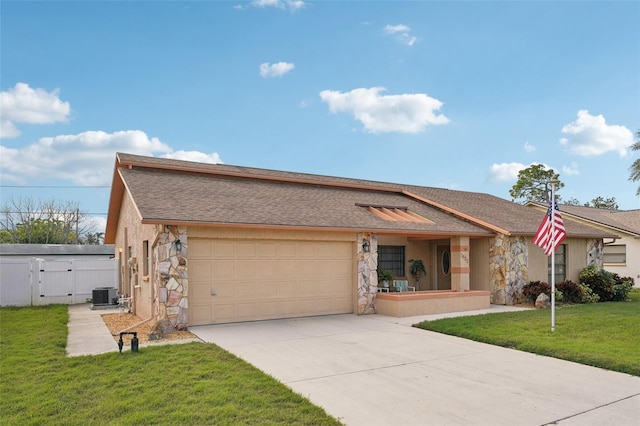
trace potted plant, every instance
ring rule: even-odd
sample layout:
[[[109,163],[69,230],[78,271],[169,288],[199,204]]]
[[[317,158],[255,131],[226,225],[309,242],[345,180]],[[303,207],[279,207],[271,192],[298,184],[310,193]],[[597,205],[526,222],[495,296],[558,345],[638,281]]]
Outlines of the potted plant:
[[[379,270],[378,273],[378,286],[381,287],[385,288],[389,288],[394,279],[394,275],[391,271],[387,270]]]
[[[415,278],[416,282],[416,287],[418,287],[419,279],[420,281],[421,276],[426,275],[427,275],[427,273],[426,269],[422,260],[418,259],[413,259],[409,260],[409,262],[411,264],[410,268],[410,272],[413,277]]]

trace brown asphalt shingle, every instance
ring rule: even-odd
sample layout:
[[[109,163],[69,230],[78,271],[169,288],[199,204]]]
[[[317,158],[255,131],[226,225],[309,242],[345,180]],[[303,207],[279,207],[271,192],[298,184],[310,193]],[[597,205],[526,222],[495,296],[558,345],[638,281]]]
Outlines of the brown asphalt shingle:
[[[402,232],[429,235],[456,235],[485,236],[494,235],[494,231],[482,225],[481,221],[503,229],[514,235],[534,235],[543,216],[539,211],[487,194],[408,185],[250,168],[226,165],[198,163],[118,153],[121,174],[144,220],[150,223],[182,222],[187,223],[299,227]],[[357,204],[405,207],[433,223],[393,222],[379,218]],[[576,222],[565,221],[568,236],[600,238],[613,235]],[[400,193],[402,189],[471,217],[467,220]]]

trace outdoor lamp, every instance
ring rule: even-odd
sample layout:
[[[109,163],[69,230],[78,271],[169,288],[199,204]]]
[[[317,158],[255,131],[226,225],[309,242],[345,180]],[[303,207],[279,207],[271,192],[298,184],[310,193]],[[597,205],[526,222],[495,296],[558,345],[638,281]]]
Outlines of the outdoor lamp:
[[[177,252],[181,252],[182,250],[182,241],[181,243],[180,239],[176,239],[174,244]]]
[[[370,244],[369,242],[365,237],[362,242],[362,246],[363,252],[367,253],[368,252],[370,251]]]

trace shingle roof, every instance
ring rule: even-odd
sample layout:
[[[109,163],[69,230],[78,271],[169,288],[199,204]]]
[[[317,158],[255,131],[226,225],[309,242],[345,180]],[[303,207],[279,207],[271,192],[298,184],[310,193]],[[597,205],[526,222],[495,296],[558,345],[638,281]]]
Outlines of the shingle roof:
[[[399,184],[216,164],[208,164],[118,153],[105,239],[110,242],[115,232],[124,183],[130,192],[144,223],[170,223],[217,224],[326,229],[348,229],[384,232],[399,232],[433,238],[449,235],[488,236],[501,232],[518,235],[534,235],[542,218],[539,211],[487,194]],[[431,222],[387,221],[368,211],[366,206],[402,207],[425,218]],[[583,224],[571,222],[565,224],[569,236],[600,238],[613,235]]]
[[[640,210],[634,210],[624,211],[581,206],[565,205],[561,205],[560,208],[566,214],[591,221],[610,228],[617,231],[622,231],[640,237]]]

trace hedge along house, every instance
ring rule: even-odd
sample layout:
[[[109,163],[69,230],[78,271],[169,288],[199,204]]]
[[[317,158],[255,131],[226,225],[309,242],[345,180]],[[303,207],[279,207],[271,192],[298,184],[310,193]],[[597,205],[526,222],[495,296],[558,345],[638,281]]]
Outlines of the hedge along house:
[[[132,296],[134,313],[145,319],[169,319],[178,329],[193,325],[345,313],[365,314],[374,313],[399,316],[477,309],[494,304],[513,304],[520,300],[522,286],[531,279],[546,279],[548,259],[531,241],[543,216],[535,210],[487,194],[214,164],[189,162],[117,153],[104,242],[115,244],[121,267],[119,292]],[[613,235],[580,223],[568,222],[563,270],[571,280],[601,251],[602,239]],[[378,293],[377,269],[390,269],[398,279],[406,279],[418,291],[402,293]],[[428,274],[417,281],[408,273],[411,259],[423,260]]]

